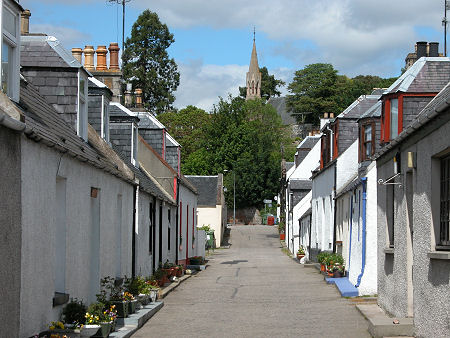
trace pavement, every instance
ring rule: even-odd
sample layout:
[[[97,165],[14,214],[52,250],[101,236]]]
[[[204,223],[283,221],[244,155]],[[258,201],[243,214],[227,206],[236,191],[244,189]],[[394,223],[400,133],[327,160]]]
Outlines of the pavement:
[[[132,337],[370,337],[368,330],[368,323],[358,311],[353,303],[341,297],[335,286],[326,284],[322,276],[316,269],[306,268],[292,260],[282,252],[277,229],[269,226],[232,226],[229,249],[217,249],[209,259],[206,269],[186,280],[164,298],[164,307],[151,318],[144,326],[134,333]]]

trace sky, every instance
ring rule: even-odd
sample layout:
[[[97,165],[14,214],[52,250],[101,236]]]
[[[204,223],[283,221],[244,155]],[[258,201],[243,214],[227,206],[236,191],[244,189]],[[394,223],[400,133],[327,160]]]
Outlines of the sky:
[[[244,86],[252,49],[253,31],[255,27],[259,66],[266,66],[275,77],[290,83],[296,71],[309,64],[321,62],[330,63],[342,74],[351,77],[358,75],[399,76],[408,52],[413,52],[415,41],[435,41],[440,43],[439,51],[443,53],[443,28],[441,22],[444,15],[444,0],[266,0],[253,1],[228,0],[131,0],[126,5],[125,36],[129,36],[133,24],[145,8],[155,12],[174,35],[175,41],[168,50],[170,57],[174,58],[181,74],[180,85],[176,93],[175,107],[182,108],[188,105],[194,105],[209,111],[221,96],[238,95],[238,86]],[[122,40],[122,6],[103,0],[20,0],[20,4],[31,11],[30,31],[56,36],[68,50],[74,47],[108,45]],[[288,93],[287,88],[283,88],[282,93]]]

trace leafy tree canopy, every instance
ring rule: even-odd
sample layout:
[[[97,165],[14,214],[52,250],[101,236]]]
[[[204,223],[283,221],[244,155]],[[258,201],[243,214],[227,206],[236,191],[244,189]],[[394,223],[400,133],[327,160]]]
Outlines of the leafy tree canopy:
[[[225,185],[228,189],[227,193],[227,201],[233,201],[233,171],[236,179],[236,207],[257,206],[262,206],[263,199],[272,198],[278,192],[281,155],[280,149],[283,143],[287,144],[291,143],[282,126],[280,118],[273,107],[265,104],[263,100],[252,100],[246,101],[240,97],[234,98],[230,97],[226,100],[220,99],[209,116],[209,121],[202,126],[202,136],[197,149],[188,155],[182,168],[183,174],[204,175],[213,175],[228,170],[225,176]]]
[[[182,145],[182,167],[186,165],[185,160],[193,153],[201,149],[202,145],[202,141],[206,136],[205,128],[208,123],[210,123],[210,115],[202,109],[190,105],[179,111],[166,112],[159,115],[158,120],[165,125],[169,133]]]
[[[157,14],[149,10],[145,10],[133,25],[130,37],[126,39],[125,46],[122,58],[123,64],[123,76],[126,81],[132,83],[134,88],[141,88],[143,91],[143,101],[146,108],[151,111],[156,113],[160,113],[169,109],[175,99],[173,93],[177,88],[179,84],[180,76],[174,59],[169,57],[167,49],[174,41],[173,33],[170,33],[166,25],[160,22]]]
[[[303,69],[296,71],[293,81],[289,84],[288,88],[291,93],[287,98],[287,105],[290,110],[296,117],[299,122],[304,122],[318,124],[321,114],[331,112],[338,114],[348,107],[349,105],[361,95],[370,94],[374,88],[385,88],[394,82],[396,78],[392,78],[384,79],[377,76],[367,75],[366,76],[360,75],[353,78],[349,78],[344,75],[338,75],[338,71],[330,64],[317,63],[305,66]]]
[[[276,79],[274,75],[270,75],[266,67],[260,68],[261,76],[261,97],[267,100],[271,97],[278,96],[282,95],[278,88],[285,85],[284,81]],[[246,96],[246,87],[239,87],[240,97],[245,98]]]

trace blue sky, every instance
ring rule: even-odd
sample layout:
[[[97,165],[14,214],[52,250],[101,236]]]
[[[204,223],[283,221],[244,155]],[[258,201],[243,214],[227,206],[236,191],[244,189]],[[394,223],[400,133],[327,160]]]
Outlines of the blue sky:
[[[244,85],[252,46],[253,27],[256,26],[256,40],[260,66],[266,66],[270,72],[289,83],[295,71],[310,63],[321,62],[332,63],[340,73],[350,76],[368,74],[389,77],[399,75],[406,54],[414,50],[414,42],[422,40],[440,42],[440,51],[443,52],[443,34],[441,23],[443,12],[443,1],[439,0],[380,0],[376,1],[358,0],[280,0],[276,1],[262,0],[253,3],[233,0],[132,0],[126,6],[126,36],[130,34],[132,25],[142,11],[148,8],[156,12],[174,35],[176,40],[169,50],[170,56],[175,58],[181,74],[181,83],[176,95],[175,105],[180,108],[192,104],[208,110],[217,102],[219,96],[225,97],[230,93],[236,95],[239,87]],[[121,42],[122,12],[121,6],[110,4],[105,0],[19,0],[22,6],[31,10],[30,30],[56,36],[68,49],[88,45],[107,45],[111,42]]]

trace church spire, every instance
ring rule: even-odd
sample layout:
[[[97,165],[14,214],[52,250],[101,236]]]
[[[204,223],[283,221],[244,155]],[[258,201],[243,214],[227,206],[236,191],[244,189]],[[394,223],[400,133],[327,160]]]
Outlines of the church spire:
[[[260,88],[261,86],[261,74],[259,70],[258,60],[257,55],[255,39],[255,29],[254,27],[253,38],[253,46],[250,63],[246,78],[246,87],[247,89],[246,100],[251,99],[257,98],[261,98]]]

